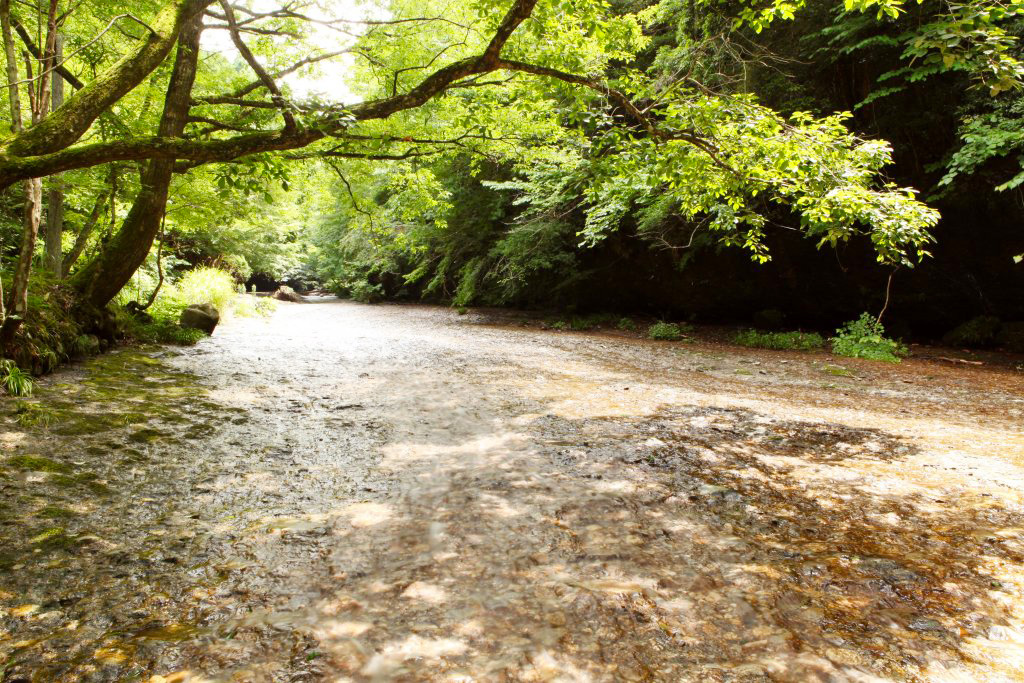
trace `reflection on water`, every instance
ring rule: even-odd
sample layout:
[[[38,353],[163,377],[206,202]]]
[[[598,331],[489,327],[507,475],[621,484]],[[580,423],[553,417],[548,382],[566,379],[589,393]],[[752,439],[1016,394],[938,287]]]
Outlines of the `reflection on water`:
[[[301,681],[324,680],[721,681],[1024,681],[1024,509],[1024,381],[1009,372],[912,361],[897,368],[850,360],[839,374],[828,356],[737,350],[711,344],[659,344],[612,335],[540,332],[432,308],[324,303],[283,305],[271,321],[234,321],[192,350],[123,351],[49,378],[32,401],[6,401],[0,440],[0,681]]]

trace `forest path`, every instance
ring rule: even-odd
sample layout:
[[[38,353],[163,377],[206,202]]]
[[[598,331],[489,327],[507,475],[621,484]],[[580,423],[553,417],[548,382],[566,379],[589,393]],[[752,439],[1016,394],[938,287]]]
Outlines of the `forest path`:
[[[537,331],[503,320],[423,306],[372,306],[323,300],[282,305],[271,320],[234,320],[192,350],[115,353],[55,376],[0,424],[0,681],[764,681],[1024,681],[1024,381],[1019,373],[911,360],[899,366],[836,359],[823,353],[759,352],[721,345],[650,342],[621,335]]]

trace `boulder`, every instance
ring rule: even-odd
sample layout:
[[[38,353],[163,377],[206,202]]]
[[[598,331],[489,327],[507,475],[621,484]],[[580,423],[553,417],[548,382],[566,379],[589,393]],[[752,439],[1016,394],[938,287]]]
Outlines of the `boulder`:
[[[290,287],[286,285],[281,285],[273,294],[273,298],[283,301],[299,303],[304,301],[303,297],[297,293]]]
[[[218,311],[209,303],[190,306],[182,312],[179,321],[180,326],[184,328],[195,329],[201,330],[207,334],[212,334],[219,322],[220,317]]]

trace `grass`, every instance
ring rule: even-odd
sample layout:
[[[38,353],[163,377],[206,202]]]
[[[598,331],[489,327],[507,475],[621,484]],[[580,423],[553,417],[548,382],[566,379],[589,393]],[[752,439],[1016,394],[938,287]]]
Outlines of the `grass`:
[[[20,369],[13,361],[4,359],[0,361],[0,383],[8,394],[18,397],[31,397],[34,387],[32,380],[29,374]]]
[[[750,329],[739,333],[733,338],[734,343],[748,347],[781,350],[813,350],[822,348],[825,344],[824,338],[816,333],[806,333],[797,331],[783,332],[766,332]]]

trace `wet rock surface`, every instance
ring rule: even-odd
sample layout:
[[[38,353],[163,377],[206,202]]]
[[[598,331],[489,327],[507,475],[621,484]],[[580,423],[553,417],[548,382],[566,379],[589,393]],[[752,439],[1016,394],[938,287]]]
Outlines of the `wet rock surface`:
[[[303,306],[283,305],[270,321],[233,320],[192,350],[123,350],[51,377],[32,400],[6,401],[0,431],[0,681],[344,681],[397,680],[646,681],[1011,681],[1024,679],[1024,500],[1024,383],[1018,373],[911,361],[897,368],[844,360],[841,374],[829,355],[758,352],[711,344],[664,344],[613,335],[543,332],[429,307],[371,306],[315,299]]]

